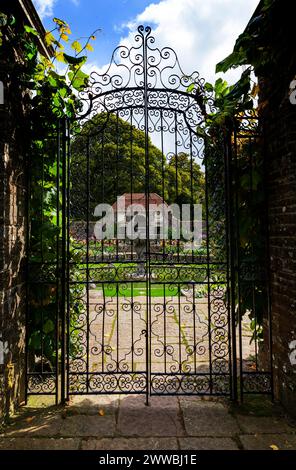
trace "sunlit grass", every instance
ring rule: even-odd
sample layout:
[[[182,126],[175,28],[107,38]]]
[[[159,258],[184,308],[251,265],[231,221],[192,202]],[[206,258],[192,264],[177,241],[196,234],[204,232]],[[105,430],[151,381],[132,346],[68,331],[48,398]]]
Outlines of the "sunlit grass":
[[[124,283],[112,284],[108,284],[106,283],[97,285],[97,289],[103,294],[107,297],[116,297],[118,292],[118,297],[126,297],[147,296],[147,287],[146,282],[139,282],[135,283],[125,282]],[[150,297],[177,296],[179,292],[179,288],[175,285],[165,284],[151,284],[148,290],[148,295],[152,296]]]

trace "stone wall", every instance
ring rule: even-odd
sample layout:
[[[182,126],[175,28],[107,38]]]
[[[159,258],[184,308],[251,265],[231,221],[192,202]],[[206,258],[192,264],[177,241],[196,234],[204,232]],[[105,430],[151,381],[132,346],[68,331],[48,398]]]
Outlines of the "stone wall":
[[[25,23],[37,29],[40,34],[40,38],[44,37],[45,31],[33,5],[31,0],[11,0],[1,3],[1,12],[8,16],[12,15],[15,19],[13,29],[8,26],[4,27],[0,52],[0,81],[3,85],[0,107],[0,265],[0,427],[5,420],[25,398],[25,319],[26,297],[26,211],[26,161],[29,145],[29,134],[26,127],[29,121],[26,117],[29,101],[27,91],[20,82],[18,74],[19,66],[22,62],[22,50],[17,50],[13,37],[15,31],[23,31]],[[39,50],[49,56],[50,52],[40,39]]]
[[[0,110],[0,124],[1,128],[0,147],[1,158],[0,179],[0,290],[1,294],[0,301],[0,381],[1,385],[0,420],[3,421],[24,398],[25,386],[25,301],[26,297],[25,284],[25,240],[26,226],[25,222],[26,206],[26,193],[25,150],[23,145],[26,140],[24,133],[24,93],[16,84],[11,70],[1,67],[1,74],[0,79],[4,84],[4,104]]]
[[[291,104],[289,97],[289,85],[296,75],[296,61],[295,48],[293,39],[295,27],[293,18],[284,7],[283,3],[278,1],[269,28],[270,33],[267,37],[273,60],[271,69],[261,73],[260,86],[261,117],[265,133],[266,177],[268,201],[270,263],[271,298],[273,339],[273,353],[275,396],[285,405],[289,412],[296,415],[296,364],[291,363],[292,341],[296,340],[296,105]]]
[[[18,50],[13,39],[15,31],[24,31],[24,24],[30,25],[39,32],[38,48],[40,52],[49,58],[53,51],[44,42],[45,31],[31,0],[11,0],[1,4],[1,12],[8,16],[12,15],[15,19],[13,29],[8,26],[4,28],[2,38],[3,42],[0,51],[0,84],[3,83],[3,89],[0,98],[4,98],[4,104],[0,103],[0,153],[1,157],[0,168],[0,427],[8,415],[25,399],[25,327],[26,293],[26,241],[27,225],[26,214],[27,188],[26,161],[29,155],[29,121],[27,117],[27,113],[30,102],[27,91],[19,79],[19,65],[23,62],[22,49]]]

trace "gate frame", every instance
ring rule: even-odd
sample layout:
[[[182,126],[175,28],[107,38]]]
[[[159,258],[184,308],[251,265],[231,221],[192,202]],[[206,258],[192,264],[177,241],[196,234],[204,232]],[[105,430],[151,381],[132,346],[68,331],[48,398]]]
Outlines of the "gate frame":
[[[272,363],[272,339],[269,292],[267,296],[268,307],[270,372],[263,372],[270,377],[270,385],[267,390],[257,390],[249,392],[244,390],[244,375],[242,361],[242,343],[241,320],[239,320],[239,334],[237,334],[236,305],[236,298],[239,298],[240,280],[240,269],[238,253],[239,230],[236,218],[238,209],[237,204],[237,192],[236,151],[238,132],[230,126],[224,135],[225,202],[226,206],[226,213],[225,228],[227,243],[227,284],[229,280],[228,320],[230,324],[230,332],[227,343],[229,358],[230,397],[233,401],[242,400],[245,394],[252,393],[273,394]],[[59,342],[61,346],[61,361],[56,364],[54,392],[50,393],[30,390],[29,379],[32,373],[26,370],[27,395],[40,394],[54,394],[57,402],[65,403],[69,398],[69,319],[69,251],[70,247],[69,228],[70,210],[69,206],[70,192],[70,149],[71,129],[69,121],[65,118],[61,120],[58,130],[56,146],[57,162],[61,162],[61,173],[57,172],[57,187],[61,194],[61,203],[57,202],[58,225],[61,229],[61,253],[57,248],[57,283],[61,296],[57,304],[56,345],[58,358]],[[142,89],[144,100],[145,142],[145,187],[146,203],[149,202],[149,163],[148,157],[149,153],[149,91],[164,91],[190,97],[200,109],[199,96],[176,89],[170,89],[149,88],[148,77],[148,70],[147,41],[152,39],[150,27],[139,26],[138,32],[143,41],[142,45],[143,71],[143,87],[136,87],[137,91]],[[151,396],[150,344],[151,334],[151,297],[147,294],[147,316],[146,355],[147,381],[146,386],[146,404]],[[79,122],[83,122],[90,117],[93,110],[93,102],[100,95],[89,97],[89,108],[87,112],[77,117]],[[204,83],[193,73],[190,77],[183,75],[184,80],[192,80],[195,85]],[[147,282],[149,288],[150,278],[150,256],[148,256],[148,271]],[[146,236],[146,252],[150,254],[149,239]],[[149,209],[146,219],[146,229],[149,234]],[[238,347],[240,351],[238,368],[237,339],[239,342]],[[84,95],[88,91],[80,93],[83,101],[87,100]],[[28,305],[27,307],[27,330],[28,328]],[[28,340],[26,355],[28,359]],[[175,52],[169,48],[163,50]],[[28,271],[31,264],[28,259]],[[177,66],[180,65],[176,55]],[[268,274],[266,280],[268,290]],[[111,93],[121,90],[115,89]],[[59,324],[61,329],[59,334]]]

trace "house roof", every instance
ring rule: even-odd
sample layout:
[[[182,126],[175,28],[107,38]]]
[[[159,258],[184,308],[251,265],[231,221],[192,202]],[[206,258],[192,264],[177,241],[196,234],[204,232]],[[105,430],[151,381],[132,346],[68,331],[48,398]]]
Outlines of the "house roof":
[[[143,206],[146,207],[147,198],[145,193],[125,193],[118,198],[121,199],[125,198],[124,205],[125,209],[132,204],[138,204]],[[163,198],[156,193],[150,193],[149,196],[149,200],[148,204],[159,205],[163,204],[167,205]],[[117,210],[117,200],[112,206],[113,210]]]

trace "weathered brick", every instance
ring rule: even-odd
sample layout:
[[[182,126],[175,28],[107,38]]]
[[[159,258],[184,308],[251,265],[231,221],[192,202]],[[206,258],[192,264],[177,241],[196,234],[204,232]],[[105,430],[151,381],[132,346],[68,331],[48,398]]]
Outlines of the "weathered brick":
[[[296,73],[296,58],[292,39],[294,28],[293,20],[287,16],[281,2],[276,0],[274,12],[271,17],[268,27],[272,34],[265,36],[266,45],[269,49],[273,58],[272,69],[265,72],[261,67],[260,74],[260,101],[266,103],[261,112],[261,121],[265,135],[269,229],[270,272],[273,340],[274,374],[276,395],[286,406],[289,411],[296,414],[296,365],[292,365],[289,359],[290,350],[289,344],[292,340],[296,340],[296,192],[296,106],[291,104],[289,100],[289,92],[290,84]]]

